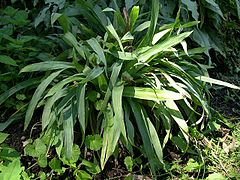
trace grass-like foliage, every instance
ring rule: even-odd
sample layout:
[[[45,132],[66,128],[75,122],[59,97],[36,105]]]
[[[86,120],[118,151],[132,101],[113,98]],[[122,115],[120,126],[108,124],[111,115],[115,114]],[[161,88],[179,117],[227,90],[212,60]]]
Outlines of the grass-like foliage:
[[[75,8],[84,9],[85,13],[86,28],[91,27],[98,32],[89,39],[84,40],[71,30],[74,25],[80,29],[82,23],[75,18],[74,24],[64,27],[75,17],[68,17],[61,14],[54,14],[61,24],[65,32],[62,37],[66,43],[73,47],[66,50],[69,58],[61,61],[57,60],[41,62],[29,65],[23,68],[20,72],[48,71],[47,75],[38,86],[30,102],[25,119],[25,129],[27,128],[35,110],[40,101],[44,105],[42,117],[42,130],[48,130],[54,128],[62,133],[58,140],[64,145],[66,157],[70,158],[74,139],[74,124],[79,124],[83,142],[86,133],[97,133],[102,134],[103,140],[100,161],[103,170],[108,158],[113,154],[119,139],[129,151],[142,144],[144,152],[148,158],[153,172],[164,166],[162,149],[170,138],[175,143],[181,143],[186,151],[189,140],[189,126],[196,125],[202,122],[209,115],[209,110],[204,93],[204,84],[195,78],[204,74],[200,67],[187,61],[188,57],[184,53],[177,55],[178,51],[172,47],[179,44],[192,33],[190,32],[175,32],[175,26],[169,27],[168,31],[159,31],[157,26],[159,10],[159,1],[152,1],[151,20],[147,32],[135,29],[143,24],[138,23],[139,13],[139,7],[133,7],[131,12],[127,15],[130,19],[124,19],[117,6],[109,12],[105,13],[100,7],[80,0]],[[138,138],[142,139],[138,144],[135,139]]]
[[[193,33],[188,29],[197,25],[198,21],[180,23],[180,10],[173,23],[160,25],[159,18],[159,11],[160,5],[158,0],[151,0],[151,11],[145,9],[140,6],[134,6],[131,2],[122,12],[116,1],[112,1],[108,6],[104,1],[94,2],[82,0],[77,0],[74,4],[69,6],[58,13],[52,13],[50,23],[57,34],[49,34],[48,37],[58,42],[62,52],[57,56],[28,65],[21,69],[20,74],[27,73],[32,75],[28,77],[41,77],[41,82],[31,78],[3,94],[0,98],[1,103],[18,90],[39,83],[28,105],[25,118],[24,129],[27,129],[33,117],[36,109],[42,107],[41,123],[43,134],[50,134],[48,147],[55,147],[59,157],[72,158],[74,144],[83,145],[87,135],[98,135],[102,137],[100,145],[92,148],[97,150],[100,166],[103,170],[109,158],[119,146],[126,148],[130,154],[134,154],[137,149],[147,157],[152,174],[157,174],[158,170],[165,169],[164,148],[167,143],[172,143],[184,152],[188,151],[188,147],[192,137],[190,129],[204,129],[208,118],[211,118],[211,109],[208,104],[208,98],[206,82],[219,84],[238,89],[236,86],[209,78],[206,66],[199,63],[201,59],[200,53],[207,52],[205,48],[188,49],[186,39]],[[41,16],[37,16],[35,23],[36,28],[41,22]],[[74,140],[77,135],[78,141]]]

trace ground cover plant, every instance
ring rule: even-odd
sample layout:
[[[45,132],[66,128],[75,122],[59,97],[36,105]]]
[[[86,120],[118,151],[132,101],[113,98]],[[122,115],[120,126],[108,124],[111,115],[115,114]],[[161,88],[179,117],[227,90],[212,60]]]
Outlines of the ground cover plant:
[[[221,130],[234,128],[232,124],[211,107],[211,83],[234,89],[237,94],[240,88],[235,85],[209,77],[208,70],[213,68],[212,59],[209,49],[213,48],[223,56],[226,56],[215,40],[215,34],[219,35],[221,31],[207,30],[210,23],[217,29],[225,19],[218,3],[214,1],[200,1],[199,7],[196,1],[182,1],[178,4],[174,1],[167,2],[152,0],[150,6],[144,1],[87,1],[83,0],[69,1],[53,1],[45,0],[44,3],[36,0],[33,4],[22,1],[16,1],[1,10],[1,50],[0,62],[5,65],[1,68],[1,88],[0,105],[3,112],[0,128],[6,131],[20,123],[28,138],[22,137],[24,150],[20,149],[23,156],[22,160],[13,149],[5,145],[0,146],[2,160],[0,170],[3,179],[56,178],[96,179],[115,178],[137,179],[148,178],[205,178],[209,179],[230,177],[237,178],[238,165],[225,164],[225,157],[234,163],[238,163],[238,124],[231,134],[229,131],[220,136]],[[233,6],[235,11],[239,13],[239,4],[237,0]],[[2,132],[0,139],[1,144],[8,135]],[[19,10],[16,6],[25,8],[29,10]],[[12,167],[15,171],[9,172]],[[4,116],[10,116],[9,120]]]

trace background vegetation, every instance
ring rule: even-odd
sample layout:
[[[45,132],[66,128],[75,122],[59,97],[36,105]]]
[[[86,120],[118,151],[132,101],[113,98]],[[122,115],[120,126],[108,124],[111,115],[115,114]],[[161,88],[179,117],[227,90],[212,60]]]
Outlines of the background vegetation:
[[[240,141],[239,132],[239,67],[240,61],[239,52],[240,2],[231,0],[226,2],[211,0],[194,1],[190,0],[154,0],[150,1],[142,0],[109,1],[105,0],[68,0],[22,1],[14,0],[10,1],[0,0],[0,111],[0,179],[57,179],[61,178],[72,179],[150,179],[239,179],[239,145]]]

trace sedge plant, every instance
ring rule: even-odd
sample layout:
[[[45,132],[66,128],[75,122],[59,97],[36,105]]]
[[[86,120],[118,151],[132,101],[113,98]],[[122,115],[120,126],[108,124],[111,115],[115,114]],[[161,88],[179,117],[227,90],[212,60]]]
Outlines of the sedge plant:
[[[164,156],[164,147],[170,141],[183,151],[187,151],[191,136],[188,130],[193,127],[203,129],[208,118],[211,118],[211,112],[209,108],[206,82],[219,84],[238,89],[236,86],[209,78],[206,67],[197,61],[201,58],[200,54],[207,49],[203,48],[187,49],[187,44],[185,40],[194,32],[186,30],[190,27],[195,26],[198,22],[193,22],[181,24],[177,15],[175,22],[163,27],[159,22],[159,11],[160,5],[158,0],[151,0],[151,11],[141,11],[141,7],[132,5],[127,9],[123,9],[123,14],[116,1],[111,2],[109,6],[105,3],[94,3],[90,1],[78,0],[60,13],[52,13],[51,18],[51,25],[61,33],[48,35],[53,39],[57,40],[62,48],[62,52],[57,56],[49,60],[38,62],[28,65],[21,69],[20,73],[31,73],[33,77],[42,74],[42,79],[35,91],[29,103],[25,118],[24,129],[27,129],[34,115],[34,111],[39,107],[43,108],[41,118],[42,132],[52,133],[49,145],[56,148],[59,157],[63,156],[70,160],[76,131],[80,132],[80,139],[77,143],[82,146],[87,135],[99,134],[102,138],[102,147],[99,151],[98,161],[102,170],[120,142],[130,153],[134,154],[135,150],[140,148],[148,160],[152,174],[157,174],[158,170],[165,169]]]

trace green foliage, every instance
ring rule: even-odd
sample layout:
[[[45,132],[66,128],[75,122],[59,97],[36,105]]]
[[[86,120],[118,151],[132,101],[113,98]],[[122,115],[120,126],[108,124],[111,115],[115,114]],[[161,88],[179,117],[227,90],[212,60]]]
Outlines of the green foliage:
[[[0,58],[0,62],[6,64],[12,65],[13,66],[17,66],[16,62],[10,57],[5,55],[1,55]]]
[[[197,162],[193,159],[189,159],[188,163],[187,164],[184,169],[185,171],[189,172],[193,172],[200,169],[200,165],[197,163],[199,162]]]
[[[40,59],[45,60],[50,59],[51,55],[49,53],[53,52],[51,48],[48,48],[48,44],[54,48],[54,42],[49,40],[46,38],[42,38],[36,34],[34,29],[32,27],[30,18],[29,14],[31,11],[16,9],[11,6],[7,6],[6,8],[0,9],[1,22],[0,25],[0,61],[1,65],[0,72],[0,89],[1,97],[0,104],[2,105],[4,101],[4,107],[0,109],[3,113],[2,116],[5,120],[12,113],[12,117],[8,119],[5,123],[1,123],[1,130],[4,130],[7,126],[15,121],[20,119],[25,111],[28,101],[32,94],[31,89],[36,83],[37,85],[39,79],[34,78],[32,79],[22,75],[19,75],[19,70],[31,62],[33,62]],[[27,98],[19,98],[20,93],[21,94],[26,97]],[[16,97],[11,95],[17,93]],[[24,88],[28,87],[28,89]]]
[[[178,6],[175,0],[167,1],[167,2],[163,0],[159,2],[163,5],[159,12],[162,14],[161,20],[162,19],[164,23],[172,23],[176,25],[185,26],[181,25],[192,20],[200,22],[200,24],[191,28],[194,30],[191,38],[194,43],[207,48],[204,53],[209,57],[208,65],[218,66],[220,70],[225,71],[230,71],[231,74],[238,73],[238,68],[239,60],[238,54],[239,45],[238,47],[239,41],[238,37],[239,25],[239,0],[234,1],[230,0],[226,1],[210,0],[193,1],[187,0],[182,0]],[[175,17],[179,17],[179,21],[175,24],[174,21]],[[176,14],[176,9],[178,9],[180,13]],[[210,51],[212,48],[216,52]],[[229,57],[233,57],[234,58],[229,60]]]
[[[20,179],[20,175],[22,171],[22,169],[20,165],[20,159],[15,159],[6,166],[1,167],[0,172],[1,170],[0,177],[0,178],[4,180],[13,179]]]
[[[179,132],[173,133],[180,133],[176,142],[172,137],[173,144],[175,143],[182,149],[187,149],[189,141],[188,126],[184,116],[188,117],[190,113],[192,117],[191,124],[201,123],[205,114],[208,116],[210,111],[203,93],[204,84],[197,81],[196,77],[201,76],[205,77],[206,70],[187,61],[188,57],[183,54],[182,56],[171,56],[174,46],[180,43],[193,32],[186,32],[174,34],[175,27],[179,19],[177,19],[175,24],[170,26],[171,30],[168,37],[158,38],[158,43],[154,45],[150,48],[157,24],[159,1],[152,1],[153,9],[151,15],[151,22],[146,34],[139,32],[143,38],[139,38],[133,30],[132,39],[126,41],[134,41],[131,45],[132,52],[125,48],[125,37],[123,42],[120,37],[125,36],[126,24],[120,24],[122,21],[110,21],[111,18],[104,14],[97,17],[91,15],[90,12],[98,15],[100,7],[96,5],[96,9],[85,9],[89,14],[86,19],[90,23],[95,22],[94,26],[106,27],[96,38],[92,38],[88,40],[79,40],[74,36],[74,32],[66,31],[64,28],[62,20],[58,20],[64,31],[63,39],[68,44],[74,48],[68,48],[68,52],[72,57],[72,64],[64,62],[52,61],[29,65],[23,68],[20,72],[28,72],[58,70],[52,73],[39,85],[34,94],[27,110],[25,121],[25,129],[28,127],[34,111],[41,99],[45,102],[42,118],[43,122],[43,129],[49,129],[55,124],[63,129],[63,136],[60,140],[63,144],[66,157],[70,159],[74,139],[73,132],[73,127],[77,120],[79,121],[83,138],[84,139],[88,121],[90,126],[96,133],[103,129],[103,138],[100,162],[103,169],[108,159],[113,153],[121,136],[126,147],[131,150],[132,146],[129,140],[134,138],[127,135],[132,133],[133,137],[137,132],[129,132],[129,127],[136,123],[141,136],[146,154],[150,161],[150,165],[154,174],[163,164],[163,158],[162,147],[156,127],[157,124],[162,122],[166,130],[164,142],[165,145],[172,135],[170,120],[173,119],[179,128]],[[90,99],[85,91],[96,91],[100,96],[97,100],[95,107],[90,104]],[[93,150],[99,150],[100,145],[93,147],[91,142],[93,139],[88,136],[86,140],[86,145]],[[193,113],[202,106],[201,115],[199,119]],[[114,17],[123,18],[118,13],[118,8],[115,7]],[[80,2],[88,7],[95,5],[78,1],[77,6]],[[159,117],[150,115],[149,107]],[[126,53],[133,57],[126,62]],[[129,121],[130,116],[135,118],[136,122]],[[176,57],[180,59],[179,64],[175,62]],[[130,81],[123,78],[126,73]],[[133,102],[131,98],[141,99]],[[75,19],[77,25],[82,24]],[[125,117],[124,112],[130,112]],[[186,111],[180,111],[184,107]],[[137,23],[137,16],[134,21]],[[184,47],[185,52],[187,52],[185,45]],[[51,84],[50,89],[46,88]],[[155,105],[149,102],[154,101]],[[191,74],[187,72],[191,69]],[[90,111],[86,112],[86,109],[90,109]],[[66,16],[66,22],[69,17]],[[105,33],[104,37],[100,36]],[[191,103],[196,105],[190,106]],[[105,89],[101,89],[104,85]],[[81,27],[76,26],[81,30]]]
[[[65,171],[64,170],[61,165],[61,161],[55,157],[49,162],[49,166],[51,169],[59,174],[61,174]]]
[[[4,143],[9,134],[4,133],[0,133],[0,178],[4,180],[13,179],[19,179],[22,177],[24,177],[25,171],[24,172],[24,167],[21,166],[20,158],[20,154],[17,151],[10,147],[5,144]]]
[[[217,179],[221,180],[225,180],[228,178],[226,178],[220,173],[212,173],[214,174],[210,174],[206,179],[207,180],[217,180]]]
[[[133,172],[135,167],[150,169],[153,178],[160,172],[169,170],[165,152],[168,145],[174,145],[179,153],[199,154],[198,148],[194,148],[195,139],[202,139],[206,135],[219,129],[220,125],[212,118],[212,110],[209,104],[209,87],[208,83],[220,85],[240,90],[238,86],[208,77],[208,69],[212,67],[211,60],[207,65],[202,56],[202,52],[211,57],[208,51],[212,48],[226,56],[218,37],[222,21],[226,18],[219,3],[214,0],[205,0],[197,1],[183,0],[178,4],[176,0],[166,1],[151,0],[151,6],[145,1],[89,1],[82,0],[70,1],[60,0],[56,1],[45,0],[43,8],[39,11],[37,7],[42,5],[40,1],[34,1],[31,11],[20,10],[9,6],[0,11],[2,19],[0,33],[0,58],[1,68],[0,105],[10,103],[9,107],[14,106],[17,112],[8,120],[0,125],[2,131],[15,120],[16,114],[25,113],[24,130],[31,128],[35,113],[37,109],[42,109],[41,120],[41,136],[25,145],[24,152],[26,156],[31,156],[40,168],[50,167],[52,175],[64,175],[69,168],[75,179],[90,179],[105,169],[111,157],[117,157],[119,148],[125,149],[129,155],[123,160],[128,172]],[[182,171],[189,173],[201,172],[204,165],[195,157],[190,159]],[[20,175],[20,160],[11,162],[9,166],[16,171],[15,175]],[[82,148],[90,151],[92,158],[88,159],[81,152]],[[139,153],[149,162],[143,165],[141,158],[134,158]],[[49,175],[41,172],[38,177],[45,180]],[[49,151],[53,149],[57,152],[53,157],[48,157]],[[19,101],[21,105],[14,105],[15,101]],[[11,74],[11,84],[7,78]],[[3,140],[7,137],[1,133]],[[196,43],[202,47],[196,48]],[[212,27],[216,31],[209,31]]]
[[[129,172],[132,172],[133,165],[133,161],[131,157],[129,156],[127,156],[126,158],[125,156],[124,163],[126,167]]]
[[[86,136],[85,143],[86,147],[94,151],[97,151],[101,149],[102,145],[102,139],[100,135],[96,134],[94,135],[90,135]]]
[[[0,133],[0,144],[4,142],[5,140],[9,135],[9,134],[4,133]]]

